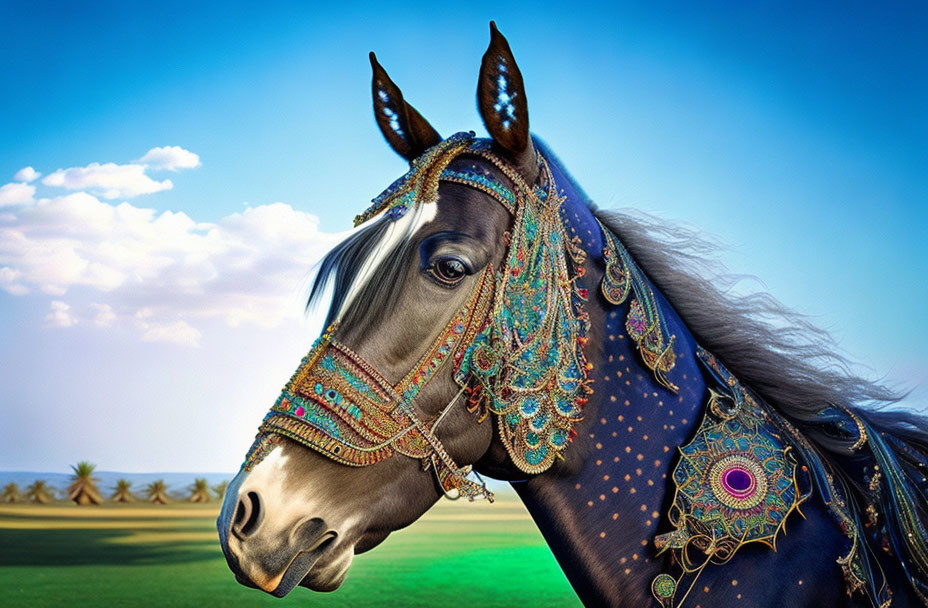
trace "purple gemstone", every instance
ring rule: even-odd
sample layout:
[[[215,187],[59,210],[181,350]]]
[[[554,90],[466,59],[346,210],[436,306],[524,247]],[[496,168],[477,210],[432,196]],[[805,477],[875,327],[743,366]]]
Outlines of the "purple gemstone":
[[[749,490],[753,484],[753,478],[748,472],[738,468],[733,468],[725,472],[723,479],[726,487],[737,493],[743,493]]]

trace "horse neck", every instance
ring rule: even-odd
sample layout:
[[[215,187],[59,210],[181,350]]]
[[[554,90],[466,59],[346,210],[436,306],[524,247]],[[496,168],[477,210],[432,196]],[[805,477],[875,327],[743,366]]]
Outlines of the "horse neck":
[[[650,580],[662,570],[664,559],[655,556],[652,542],[672,496],[670,477],[678,446],[686,443],[701,415],[707,389],[695,354],[695,341],[670,304],[654,289],[670,333],[675,336],[676,365],[667,376],[679,389],[675,392],[660,385],[638,356],[637,347],[624,330],[629,301],[614,307],[601,298],[599,287],[603,270],[601,246],[597,254],[598,231],[591,228],[592,213],[580,209],[574,208],[564,215],[574,236],[580,237],[589,253],[585,277],[589,292],[588,311],[592,319],[587,353],[595,368],[591,373],[595,392],[584,408],[584,419],[574,427],[578,434],[561,462],[544,474],[513,484],[545,538],[572,585],[586,605],[619,606],[650,605]]]

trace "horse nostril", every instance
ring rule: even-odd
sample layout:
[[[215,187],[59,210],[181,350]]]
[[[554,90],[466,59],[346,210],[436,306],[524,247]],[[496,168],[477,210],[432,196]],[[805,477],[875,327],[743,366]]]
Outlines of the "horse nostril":
[[[243,501],[239,500],[237,506],[235,516],[233,522],[233,526],[237,527],[241,525],[244,520],[246,516],[246,509],[245,505]]]
[[[242,538],[248,536],[253,533],[259,524],[263,513],[261,507],[260,498],[256,492],[250,490],[245,497],[239,500],[232,526],[232,532]]]

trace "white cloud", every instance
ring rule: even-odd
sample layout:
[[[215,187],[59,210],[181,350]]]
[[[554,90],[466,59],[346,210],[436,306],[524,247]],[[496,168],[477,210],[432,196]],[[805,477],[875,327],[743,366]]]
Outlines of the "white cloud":
[[[22,274],[20,271],[7,267],[0,267],[0,287],[12,295],[24,295],[30,292],[29,288],[18,282]]]
[[[152,169],[162,169],[174,171],[195,168],[200,165],[200,159],[198,155],[178,146],[165,146],[153,148],[146,153],[138,162]]]
[[[66,328],[78,324],[77,318],[72,314],[70,305],[62,301],[52,301],[50,305],[50,311],[45,317],[49,324],[55,327]]]
[[[158,212],[123,202],[115,206],[83,191],[46,199],[0,216],[0,289],[19,296],[35,288],[56,298],[48,322],[62,328],[79,322],[98,327],[124,327],[139,333],[143,340],[196,346],[201,340],[199,325],[216,319],[230,326],[249,324],[270,328],[302,316],[300,293],[312,264],[342,236],[319,232],[317,217],[280,203],[251,207],[210,224],[198,222],[182,212]]]
[[[23,183],[14,183],[4,184],[0,189],[0,207],[18,205],[30,204],[34,201],[35,187],[31,185]]]
[[[20,182],[30,183],[34,181],[42,174],[36,171],[30,166],[26,166],[18,171],[14,176],[13,180]]]
[[[194,328],[184,321],[176,321],[171,323],[163,325],[148,326],[142,336],[142,340],[148,342],[160,342],[171,343],[182,346],[199,346],[199,342],[201,337],[201,332]]]
[[[41,182],[47,186],[58,187],[74,190],[88,190],[107,199],[130,198],[144,194],[148,194],[171,189],[174,184],[169,180],[157,181],[145,174],[146,166],[139,164],[130,164],[120,165],[113,163],[92,163],[84,167],[74,167],[66,169],[59,169],[45,177]]]
[[[93,303],[90,308],[94,311],[93,321],[94,325],[101,328],[110,327],[117,321],[117,316],[111,306],[107,304]]]

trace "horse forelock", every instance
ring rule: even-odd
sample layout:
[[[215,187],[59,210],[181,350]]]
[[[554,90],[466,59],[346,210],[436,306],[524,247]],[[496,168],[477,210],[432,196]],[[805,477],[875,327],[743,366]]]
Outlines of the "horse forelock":
[[[324,314],[324,328],[337,321],[343,327],[348,327],[355,332],[364,330],[377,319],[370,312],[388,310],[397,297],[402,286],[402,277],[413,249],[410,245],[412,237],[420,228],[435,218],[437,211],[437,204],[425,204],[416,206],[400,218],[391,218],[382,213],[362,224],[350,232],[347,237],[332,248],[317,265],[306,307],[308,314]]]
[[[413,236],[423,226],[436,219],[439,211],[439,203],[417,203],[405,214],[397,218],[384,210],[353,229],[316,264],[306,307],[307,315],[322,320],[321,328],[328,327],[337,320],[342,328],[350,328],[350,332],[365,332],[379,316],[371,312],[389,310],[398,297],[403,284],[403,272],[408,268],[411,256],[416,253],[411,245]],[[450,164],[464,163],[465,168],[481,164],[481,169],[501,183],[508,184],[509,180],[498,168],[466,150],[454,158]],[[489,145],[489,140],[475,140],[475,144]],[[476,217],[473,225],[479,229],[481,222]]]

